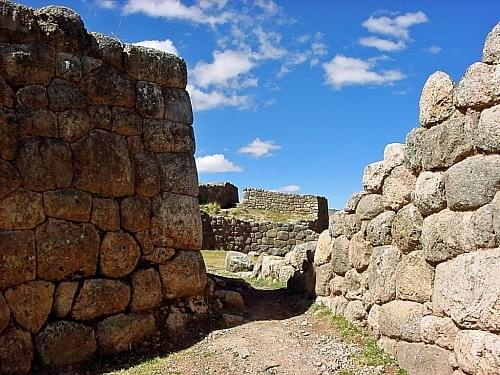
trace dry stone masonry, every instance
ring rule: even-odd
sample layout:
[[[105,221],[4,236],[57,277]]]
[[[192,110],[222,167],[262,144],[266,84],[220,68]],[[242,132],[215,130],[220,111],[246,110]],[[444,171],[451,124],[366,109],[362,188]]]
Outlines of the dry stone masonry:
[[[206,184],[201,184],[199,187],[199,193],[198,198],[200,204],[217,203],[220,207],[224,209],[234,207],[239,203],[238,188],[234,185],[228,182],[222,182],[224,183]]]
[[[162,329],[166,321],[157,319],[156,310],[179,311],[180,306],[202,305],[206,281],[205,265],[200,254],[202,235],[198,203],[198,180],[193,154],[195,150],[190,99],[186,90],[186,64],[181,58],[155,50],[123,44],[117,40],[100,34],[87,32],[79,15],[67,8],[51,6],[36,10],[2,0],[0,7],[0,374],[25,374],[37,363],[47,366],[61,366],[89,359],[96,352],[116,352],[126,350]]]
[[[378,337],[380,346],[397,357],[399,364],[413,374],[500,374],[500,47],[500,23],[487,36],[482,62],[472,64],[457,85],[446,73],[436,72],[425,82],[420,101],[420,126],[409,133],[405,144],[392,144],[385,147],[384,160],[366,166],[363,178],[364,191],[352,195],[345,208],[331,216],[329,228],[321,234],[315,251],[316,285],[317,300],[354,323],[367,327]]]

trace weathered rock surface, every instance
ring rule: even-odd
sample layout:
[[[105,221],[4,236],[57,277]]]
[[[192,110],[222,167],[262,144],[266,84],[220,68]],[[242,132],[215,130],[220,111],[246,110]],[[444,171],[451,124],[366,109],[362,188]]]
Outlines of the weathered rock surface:
[[[123,228],[131,232],[139,232],[148,229],[150,226],[151,204],[149,199],[137,196],[132,197],[128,197],[122,200],[120,205],[121,213],[121,224]]]
[[[93,279],[84,281],[83,285],[80,290],[72,309],[72,317],[77,320],[90,320],[101,316],[112,315],[124,311],[130,300],[130,287],[122,281],[103,279]]]
[[[36,263],[35,240],[32,231],[0,231],[0,249],[3,249],[0,253],[0,289],[4,289],[27,281],[34,280],[36,275]]]
[[[497,24],[488,34],[484,46],[483,51],[482,62],[490,64],[500,64],[500,24]]]
[[[390,244],[392,240],[391,231],[392,226],[394,218],[396,217],[396,213],[392,211],[387,211],[380,214],[372,220],[371,220],[366,229],[366,239],[374,246],[381,246]]]
[[[162,297],[162,291],[160,278],[158,272],[153,268],[140,270],[133,273],[131,277],[132,283],[132,295],[130,305],[130,309],[135,312],[155,308],[161,303]]]
[[[157,158],[160,170],[161,190],[179,194],[184,194],[194,197],[198,197],[198,177],[196,171],[195,159],[191,153],[158,153]],[[176,178],[180,175],[184,175],[182,179]]]
[[[115,278],[126,276],[134,270],[139,260],[141,254],[139,246],[133,236],[125,232],[121,231],[107,233],[102,241],[100,248],[100,272],[105,276]]]
[[[48,324],[45,329],[38,334],[35,340],[37,350],[43,363],[47,366],[62,366],[84,361],[90,358],[96,350],[97,346],[94,331],[91,327],[86,326],[80,323],[65,321],[59,321]]]
[[[33,346],[30,334],[24,330],[13,327],[11,327],[4,332],[0,337],[0,371],[5,374],[25,374],[29,373],[34,355],[33,350]]]
[[[486,109],[482,111],[477,127],[474,128],[473,135],[473,143],[475,147],[487,152],[493,152],[500,153],[500,104],[491,108]]]
[[[151,119],[149,120],[144,120],[144,146],[147,151],[156,152],[162,152],[167,153],[172,152],[181,153],[183,152],[192,154],[195,150],[193,127],[181,123],[177,123],[164,120],[159,120]]]
[[[44,280],[53,280],[76,279],[94,275],[96,270],[97,259],[99,251],[99,237],[97,232],[92,224],[79,224],[57,220],[51,219],[36,229],[37,263],[37,267],[38,277]]]
[[[429,215],[433,213],[438,212],[446,207],[444,172],[436,172],[424,171],[417,177],[415,189],[413,193],[413,202],[423,216]]]
[[[345,236],[340,236],[333,241],[333,246],[331,256],[331,262],[332,269],[336,274],[343,275],[350,269],[349,258],[349,239]]]
[[[249,257],[246,254],[233,251],[227,251],[225,259],[225,269],[230,272],[239,272],[248,271],[252,269],[253,267]]]
[[[381,306],[379,314],[379,327],[380,333],[386,336],[412,342],[416,342],[420,341],[420,322],[423,316],[423,305],[413,302],[395,300]]]
[[[361,220],[358,215],[353,213],[349,214],[344,211],[338,211],[329,216],[329,230],[331,238],[337,237],[342,235],[346,235],[349,239],[360,229],[361,225]]]
[[[350,301],[347,305],[344,311],[344,315],[347,320],[355,324],[359,324],[361,323],[363,319],[365,319],[367,314],[364,305],[362,301],[356,300],[354,301]]]
[[[157,157],[152,153],[141,152],[134,156],[135,176],[135,189],[138,194],[147,197],[152,197],[158,194],[160,190],[161,177]]]
[[[333,246],[335,240],[331,238],[328,230],[325,230],[320,234],[315,252],[314,253],[314,262],[317,266],[330,262],[332,254]]]
[[[423,147],[424,137],[426,133],[426,129],[420,127],[411,130],[408,134],[406,138],[405,147],[405,162],[404,164],[407,168],[417,172],[422,169]]]
[[[0,228],[9,230],[14,229],[31,229],[42,223],[45,219],[42,202],[42,195],[20,188],[15,191],[2,200],[0,202]]]
[[[353,236],[349,244],[349,250],[348,254],[349,260],[349,264],[355,268],[356,270],[361,271],[367,268],[370,262],[371,256],[373,252],[373,247],[371,243],[365,239],[362,230]]]
[[[321,296],[330,296],[330,287],[329,283],[334,274],[331,263],[328,263],[316,268],[316,278],[315,291],[316,295]]]
[[[456,259],[437,265],[434,284],[433,304],[434,314],[441,316],[445,314],[451,317],[459,327],[468,328],[479,328],[494,331],[498,331],[500,327],[500,306],[498,302],[500,298],[500,279],[491,275],[498,275],[500,268],[500,249],[484,250],[483,251],[459,255]]]
[[[54,296],[54,305],[53,309],[57,317],[60,318],[67,316],[71,311],[75,295],[79,286],[78,282],[60,282],[57,286]]]
[[[400,143],[390,143],[385,146],[384,151],[384,163],[386,168],[390,171],[395,167],[404,164],[405,145]]]
[[[453,350],[456,336],[459,330],[449,317],[442,318],[431,315],[427,315],[422,318],[420,325],[420,331],[424,342],[437,345],[441,347]]]
[[[361,220],[373,219],[374,218],[384,211],[384,199],[382,195],[376,194],[369,194],[362,197],[359,202],[356,209],[356,213]]]
[[[43,197],[45,212],[47,216],[60,219],[82,222],[89,222],[90,214],[92,203],[92,199],[91,195],[75,189],[69,188],[67,189],[62,189],[53,191],[45,192]]]
[[[129,350],[132,346],[144,341],[144,339],[156,333],[156,321],[152,313],[143,315],[135,314],[119,314],[108,318],[97,324],[97,338],[99,346],[103,351],[108,353],[119,352]]]
[[[363,187],[367,192],[374,193],[381,193],[382,185],[386,176],[387,176],[389,172],[385,165],[384,161],[380,161],[368,165],[365,167],[363,177]]]
[[[360,200],[363,196],[367,194],[367,193],[363,191],[361,192],[357,192],[352,194],[349,198],[345,206],[344,211],[350,213],[354,213]]]
[[[344,287],[346,292],[345,296],[350,299],[356,299],[361,300],[368,286],[367,274],[366,272],[362,274],[358,273],[355,269],[351,269],[347,271],[344,277]]]
[[[460,108],[470,107],[476,109],[480,109],[497,104],[500,100],[500,73],[500,65],[489,65],[477,62],[473,64],[469,67],[460,81],[456,90],[455,101],[455,105]]]
[[[367,272],[368,272],[368,284],[372,294],[373,302],[379,304],[387,302],[395,298],[396,294],[396,268],[401,259],[401,253],[395,246],[387,246],[375,247],[372,256]]]
[[[93,201],[92,213],[91,222],[97,226],[100,229],[104,231],[116,231],[120,229],[120,214],[119,207],[118,203],[113,200],[109,199],[98,198],[94,198]]]
[[[205,264],[201,255],[198,251],[178,250],[174,258],[165,263],[159,265],[159,269],[162,285],[164,297],[170,299],[193,296],[201,294],[205,287],[207,281]]]
[[[404,166],[396,166],[391,172],[389,176],[385,179],[382,190],[383,192],[384,205],[386,209],[398,210],[410,201],[411,197],[411,192],[415,189],[416,178],[409,169]]]
[[[396,271],[396,295],[398,299],[407,300],[418,302],[423,302],[430,301],[433,291],[434,271],[433,267],[426,262],[423,251],[415,251],[404,256],[397,266]]]
[[[460,367],[464,372],[474,374],[496,374],[500,369],[500,338],[494,334],[481,331],[468,330],[458,332],[454,345],[458,363]]]
[[[419,103],[420,109],[420,113],[419,118],[421,126],[426,127],[430,127],[450,117],[455,109],[453,103],[453,95],[454,85],[450,76],[444,72],[438,71],[429,76],[423,88]]]
[[[422,216],[417,208],[412,204],[408,204],[398,211],[392,223],[391,231],[393,243],[404,253],[408,253],[414,250],[420,249],[420,240],[423,222]]]

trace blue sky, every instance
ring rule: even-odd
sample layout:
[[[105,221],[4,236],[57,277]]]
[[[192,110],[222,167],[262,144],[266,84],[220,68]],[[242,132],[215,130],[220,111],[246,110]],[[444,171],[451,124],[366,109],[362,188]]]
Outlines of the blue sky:
[[[363,169],[366,164],[382,159],[386,143],[403,142],[408,131],[418,125],[418,99],[425,80],[435,70],[444,70],[457,82],[469,65],[480,60],[485,35],[500,19],[500,2],[496,0],[389,1],[339,0],[305,1],[235,0],[61,0],[57,3],[73,8],[81,14],[88,30],[110,34],[127,43],[138,43],[177,53],[186,60],[189,68],[189,87],[195,111],[196,156],[201,182],[230,181],[240,187],[255,187],[327,196],[331,208],[341,208],[351,193],[360,190]],[[56,0],[46,1],[22,1],[27,5],[37,7],[53,4]]]

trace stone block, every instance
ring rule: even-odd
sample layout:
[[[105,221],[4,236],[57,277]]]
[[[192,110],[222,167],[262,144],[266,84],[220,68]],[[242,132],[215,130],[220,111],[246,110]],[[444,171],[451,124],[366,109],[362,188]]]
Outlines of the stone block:
[[[387,211],[380,214],[370,221],[366,229],[366,239],[374,246],[379,246],[388,245],[392,242],[391,230],[392,226],[396,213],[392,211]]]
[[[401,165],[394,168],[389,175],[384,181],[382,191],[383,192],[384,208],[391,210],[398,210],[406,204],[410,202],[411,198],[411,194],[415,188],[416,178],[411,171],[404,166]]]
[[[373,302],[380,304],[393,300],[396,295],[396,268],[401,259],[401,252],[394,246],[387,246],[375,247],[372,256],[370,263],[367,270],[368,276],[368,284],[373,298]]]
[[[499,336],[491,333],[481,331],[469,330],[458,332],[454,346],[457,359],[459,366],[464,372],[472,374],[498,374],[500,370],[500,340]]]
[[[19,188],[15,191],[0,201],[0,229],[14,230],[23,229],[31,229],[42,223],[45,219],[42,201],[42,196],[43,195]]]
[[[374,193],[381,193],[382,185],[385,179],[389,172],[383,160],[370,164],[365,167],[363,177],[363,187],[367,192]]]
[[[118,203],[111,199],[95,198],[94,197],[93,201],[91,222],[97,226],[100,230],[107,231],[116,231],[120,229],[120,211]]]
[[[132,232],[139,232],[147,229],[150,227],[151,205],[150,200],[146,198],[138,196],[124,198],[121,202],[121,226],[126,230]]]
[[[421,248],[420,239],[422,230],[423,220],[422,216],[417,208],[412,204],[408,204],[398,211],[392,223],[392,228],[391,230],[393,243],[398,247],[398,249],[404,253],[408,253],[415,250],[419,250]]]
[[[2,250],[0,253],[0,289],[2,289],[35,279],[36,273],[36,259],[34,235],[31,231],[0,231],[0,247]]]
[[[473,130],[473,142],[474,146],[484,151],[491,153],[493,152],[500,153],[500,105],[495,106],[484,110],[482,110],[478,125]]]
[[[314,254],[314,263],[317,265],[321,265],[330,262],[333,248],[333,242],[327,229],[320,234]]]
[[[366,220],[374,218],[384,211],[384,199],[382,195],[378,194],[369,194],[362,197],[359,202],[356,209],[356,213],[361,220]]]
[[[420,325],[420,330],[423,342],[437,345],[441,347],[453,350],[456,336],[459,330],[449,317],[442,318],[431,315],[427,315],[422,318]]]
[[[14,92],[13,90],[7,82],[1,77],[0,78],[0,106],[5,107],[11,108],[14,107]]]
[[[332,269],[336,274],[343,275],[351,268],[349,262],[349,239],[345,236],[340,236],[333,241],[333,243],[330,264],[331,262]]]
[[[139,260],[141,254],[139,246],[132,235],[122,231],[117,232],[110,232],[105,235],[100,246],[100,271],[102,275],[109,277],[116,278],[123,277],[131,273],[135,268]]]
[[[43,44],[3,44],[0,48],[0,69],[4,78],[8,83],[16,86],[20,86],[33,84],[48,85],[54,74],[55,55],[53,48]]]
[[[457,88],[454,102],[457,107],[462,108],[469,108],[480,109],[495,105],[500,101],[500,65],[490,65],[478,62],[473,64],[469,67],[460,81]]]
[[[161,184],[161,190],[164,191],[196,197],[198,196],[198,178],[194,156],[189,153],[158,153],[157,157],[159,168],[159,172]]]
[[[33,13],[33,9],[20,4],[13,3],[9,1],[3,5],[0,14],[0,41],[12,43],[13,42],[35,42],[40,40],[40,34],[38,24]]]
[[[159,306],[162,300],[162,292],[161,281],[158,272],[153,268],[140,270],[133,273],[131,277],[132,283],[132,294],[130,308],[133,312],[136,312],[151,309]]]
[[[345,206],[344,211],[350,213],[354,213],[360,200],[363,196],[367,194],[367,193],[363,191],[361,192],[357,192],[352,194],[348,200]]]
[[[418,342],[421,340],[420,333],[420,323],[423,316],[423,305],[414,302],[394,300],[381,306],[379,314],[379,328],[381,334],[389,337],[412,342]]]
[[[32,340],[30,333],[15,327],[11,327],[0,336],[0,371],[4,374],[26,374],[30,372],[32,362],[34,357]]]
[[[362,322],[366,317],[366,311],[363,302],[358,300],[354,300],[356,301],[350,301],[347,305],[344,311],[344,315],[347,320],[352,323],[357,324],[361,324]]]
[[[415,189],[413,193],[413,202],[423,216],[426,216],[439,211],[446,207],[445,185],[444,172],[436,172],[424,171],[417,177]]]
[[[165,101],[165,118],[171,121],[183,123],[189,125],[193,124],[193,115],[190,97],[188,91],[176,88],[164,88],[163,90]]]
[[[54,307],[53,309],[57,317],[60,318],[66,317],[71,311],[75,295],[79,286],[78,282],[63,282],[58,283],[54,296]]]
[[[120,68],[122,64],[123,44],[117,39],[109,36],[94,32],[90,32],[91,46],[91,54],[101,60],[116,67]]]
[[[67,189],[63,189],[45,192],[43,196],[44,206],[46,215],[54,218],[82,222],[89,222],[90,214],[92,203],[92,199],[91,195],[75,189],[69,188]]]
[[[429,345],[422,343],[408,343],[401,341],[395,344],[396,351],[395,355],[398,361],[399,366],[407,370],[409,374],[428,375],[450,375],[454,374],[453,370],[448,361],[449,351],[434,345]]]
[[[46,222],[37,228],[36,233],[37,263],[37,274],[40,279],[52,281],[54,280],[77,279],[94,275],[96,269],[97,259],[99,251],[99,237],[98,233],[92,224],[80,224],[51,219]]]
[[[71,109],[84,109],[88,101],[77,85],[65,80],[56,78],[50,84],[47,89],[49,100],[49,108],[54,111],[63,111]]]
[[[16,154],[17,136],[17,124],[15,114],[15,112],[11,110],[2,108],[0,106],[0,157],[5,160],[13,160]]]
[[[141,135],[143,130],[143,122],[142,118],[138,115],[135,109],[126,108],[122,107],[112,107],[112,131],[117,134],[129,136]]]
[[[429,76],[429,77],[424,85],[419,103],[420,109],[419,119],[422,127],[430,127],[450,117],[453,113],[455,109],[453,103],[454,83],[449,75],[441,71],[438,71]]]
[[[482,59],[483,62],[489,64],[500,64],[500,24],[497,23],[494,27],[488,34],[484,45]]]
[[[49,101],[46,88],[41,85],[29,85],[20,88],[17,90],[15,98],[16,100],[16,107],[29,107],[32,109],[41,109],[47,107],[49,103]]]
[[[426,262],[423,251],[413,251],[407,255],[403,256],[402,260],[398,263],[396,271],[396,295],[398,299],[407,300],[418,302],[425,302],[431,300],[433,289],[434,271],[433,267]]]
[[[56,114],[54,112],[43,109],[21,108],[16,111],[17,118],[18,136],[35,136],[55,138],[59,137],[59,133]]]
[[[0,200],[1,200],[14,191],[21,185],[21,180],[20,175],[17,169],[8,162],[0,159]]]
[[[165,110],[165,106],[163,94],[160,86],[154,83],[145,81],[138,81],[136,87],[136,96],[137,98],[136,107],[140,115],[146,118],[151,118],[162,119],[164,115]]]
[[[315,294],[318,296],[330,296],[330,281],[334,275],[331,263],[327,263],[320,266],[316,268],[316,273]]]
[[[195,145],[193,128],[187,124],[177,123],[165,120],[160,120],[146,119],[144,122],[144,145],[146,150],[153,152],[162,152],[166,153],[171,152],[177,152],[194,153],[195,149]]]
[[[349,264],[357,270],[361,271],[367,268],[370,262],[371,256],[373,252],[373,246],[369,241],[365,240],[363,231],[358,231],[352,238],[349,244],[348,256],[349,260]]]
[[[83,72],[82,63],[79,57],[68,53],[63,52],[57,54],[56,61],[56,76],[67,80],[75,83],[79,82],[82,77]]]

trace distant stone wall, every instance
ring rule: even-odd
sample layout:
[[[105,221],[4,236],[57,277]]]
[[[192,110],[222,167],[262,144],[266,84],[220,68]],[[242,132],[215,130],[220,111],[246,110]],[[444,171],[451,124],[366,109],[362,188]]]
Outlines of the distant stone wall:
[[[201,309],[206,280],[205,265],[199,252],[202,242],[201,223],[197,198],[198,182],[193,154],[195,148],[190,100],[186,90],[186,65],[182,59],[159,51],[123,44],[112,38],[87,32],[78,14],[67,8],[52,6],[34,10],[2,0],[0,13],[0,374],[28,373],[34,362],[49,366],[61,366],[89,359],[96,352],[115,352],[127,350],[176,319],[158,320],[155,313],[160,306],[167,313],[180,303]]]
[[[239,204],[238,188],[234,185],[228,182],[225,182],[217,184],[201,184],[199,187],[199,193],[198,198],[200,204],[214,203],[218,203],[220,207],[224,209],[234,207],[238,202]]]
[[[319,235],[314,229],[316,221],[306,221],[290,223],[268,222],[263,222],[237,219],[220,216],[212,216],[202,211],[203,235],[203,249],[222,249],[247,253],[252,251],[277,255],[283,255],[290,251],[295,245],[311,241],[316,241]]]
[[[242,206],[245,207],[255,209],[270,210],[282,213],[291,213],[307,217],[316,218],[318,224],[316,229],[319,233],[328,226],[328,203],[326,198],[318,196],[308,195],[303,195],[275,192],[261,189],[245,188]]]
[[[392,144],[385,147],[384,160],[366,166],[363,178],[364,191],[353,195],[344,209],[332,215],[328,231],[321,234],[315,253],[317,300],[352,322],[366,326],[379,337],[379,345],[397,357],[399,364],[413,374],[500,374],[500,94],[500,23],[488,36],[483,54],[483,61],[471,65],[457,86],[444,72],[435,72],[426,82],[420,100],[420,127],[409,132],[405,145]]]

